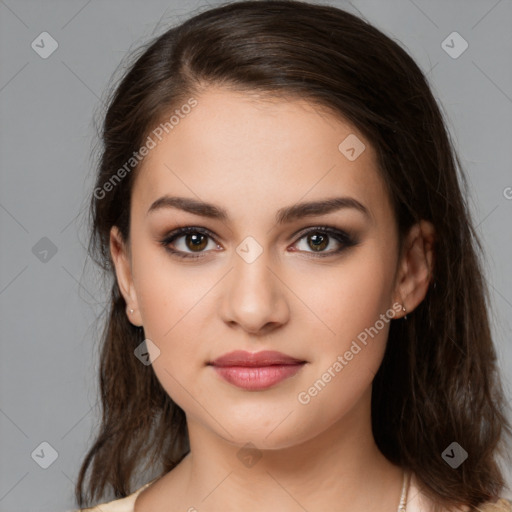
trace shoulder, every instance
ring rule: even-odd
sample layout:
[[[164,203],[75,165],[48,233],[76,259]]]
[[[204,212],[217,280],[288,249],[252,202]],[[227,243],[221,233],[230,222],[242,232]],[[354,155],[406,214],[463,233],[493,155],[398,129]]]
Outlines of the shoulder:
[[[82,509],[77,509],[72,512],[134,512],[134,506],[137,496],[154,481],[151,481],[141,487],[131,494],[123,498],[100,504],[93,507]]]
[[[477,507],[476,510],[479,512],[512,512],[512,502],[506,499],[502,498],[494,502],[487,502]]]

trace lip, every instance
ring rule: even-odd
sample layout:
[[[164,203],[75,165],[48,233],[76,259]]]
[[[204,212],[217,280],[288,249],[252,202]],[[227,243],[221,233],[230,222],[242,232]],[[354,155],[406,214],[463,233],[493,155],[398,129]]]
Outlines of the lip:
[[[289,365],[306,362],[303,360],[297,359],[282,353],[275,351],[263,351],[252,353],[245,351],[238,350],[226,354],[216,359],[209,364],[218,367],[238,366],[251,367],[257,367],[277,365]]]
[[[306,361],[294,358],[282,353],[274,351],[264,351],[253,353],[242,351],[235,351],[224,355],[209,363],[220,377],[232,384],[242,389],[253,391],[266,389],[294,375],[302,368]]]

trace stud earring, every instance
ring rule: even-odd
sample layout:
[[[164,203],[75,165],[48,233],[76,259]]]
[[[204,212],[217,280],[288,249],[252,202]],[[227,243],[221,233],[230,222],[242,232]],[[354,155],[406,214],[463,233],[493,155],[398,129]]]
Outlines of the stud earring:
[[[404,313],[406,313],[406,309],[404,305],[402,303],[402,309]],[[407,314],[404,315],[404,320],[407,320]]]

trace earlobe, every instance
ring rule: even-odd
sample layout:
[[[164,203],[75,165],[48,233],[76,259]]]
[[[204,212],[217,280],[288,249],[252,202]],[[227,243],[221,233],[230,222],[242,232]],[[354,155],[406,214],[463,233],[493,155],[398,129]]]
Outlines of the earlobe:
[[[142,326],[135,289],[133,283],[130,257],[128,248],[125,243],[117,226],[112,226],[110,233],[110,251],[112,260],[114,265],[117,282],[121,293],[127,305],[126,312],[129,320],[133,325]]]
[[[435,255],[434,249],[435,239],[435,231],[434,226],[429,222],[423,220],[416,224],[412,227],[404,241],[404,247],[400,264],[400,269],[397,278],[395,297],[397,301],[402,304],[408,314],[412,312],[422,301],[426,295],[432,278]]]

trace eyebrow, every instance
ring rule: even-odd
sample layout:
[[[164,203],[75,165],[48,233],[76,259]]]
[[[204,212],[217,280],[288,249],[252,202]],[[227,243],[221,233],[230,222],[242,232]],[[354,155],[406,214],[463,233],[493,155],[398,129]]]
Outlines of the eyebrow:
[[[323,200],[299,203],[286,207],[282,208],[277,211],[275,220],[277,224],[285,224],[304,217],[323,215],[339,210],[348,208],[358,210],[370,219],[371,217],[369,211],[362,203],[355,199],[350,197],[336,197]],[[216,205],[191,198],[171,196],[165,195],[154,201],[149,208],[146,215],[159,210],[167,208],[176,208],[196,215],[219,220],[224,222],[228,220],[229,216],[226,210]]]

